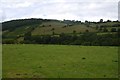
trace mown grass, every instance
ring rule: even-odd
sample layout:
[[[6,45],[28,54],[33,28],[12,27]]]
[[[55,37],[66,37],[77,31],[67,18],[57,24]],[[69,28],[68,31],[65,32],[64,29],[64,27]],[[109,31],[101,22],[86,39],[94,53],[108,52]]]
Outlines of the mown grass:
[[[42,45],[24,44],[17,44],[15,45],[3,45],[3,78],[117,78],[118,76],[118,48],[116,47],[109,47],[91,46],[76,46],[58,45]]]

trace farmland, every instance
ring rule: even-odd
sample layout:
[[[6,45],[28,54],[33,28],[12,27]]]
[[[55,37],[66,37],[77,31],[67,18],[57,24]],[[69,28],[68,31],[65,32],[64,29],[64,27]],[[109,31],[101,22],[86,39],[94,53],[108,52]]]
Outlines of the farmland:
[[[92,22],[86,21],[84,22],[72,20],[62,20],[64,21],[51,19],[46,19],[34,18],[36,19],[31,18],[29,19],[22,19],[7,21],[2,23],[3,26],[2,31],[3,31],[2,38],[2,43],[5,44],[22,44],[20,43],[29,44],[47,44],[66,45],[71,45],[96,46],[96,45],[101,46],[116,46],[120,45],[119,41],[118,40],[120,33],[120,25],[119,21],[106,21]]]
[[[4,44],[2,50],[3,48],[3,55],[2,53],[3,59],[3,78],[117,78],[118,76],[118,49],[117,47],[101,46],[80,46],[56,45],[48,45],[24,44]]]
[[[2,58],[3,67],[2,69],[3,74],[3,78],[117,78],[118,76],[118,47],[120,44],[119,42],[120,38],[120,25],[119,21],[106,21],[92,22],[86,21],[84,22],[72,20],[62,20],[64,21],[51,19],[29,18],[31,19],[23,19],[13,20],[5,22],[2,23],[3,27],[2,30],[3,34],[2,35],[2,45],[3,43],[2,51],[3,49]]]
[[[2,78],[2,45],[0,43],[0,78]]]
[[[84,30],[89,30],[91,32],[97,32],[95,29],[84,26],[86,25],[81,24],[77,25],[73,25],[70,27],[64,27],[65,23],[64,25],[59,23],[56,23],[56,24],[52,22],[50,23],[49,24],[49,25],[48,24],[48,23],[41,24],[47,27],[44,27],[40,28],[42,27],[37,27],[32,33],[32,35],[42,35],[51,34],[51,36],[53,31],[52,30],[54,27],[54,31],[56,34],[67,33],[73,33],[73,30],[75,30],[77,34],[78,33],[82,32],[81,33],[86,31]],[[49,26],[50,25],[51,24],[51,27]]]

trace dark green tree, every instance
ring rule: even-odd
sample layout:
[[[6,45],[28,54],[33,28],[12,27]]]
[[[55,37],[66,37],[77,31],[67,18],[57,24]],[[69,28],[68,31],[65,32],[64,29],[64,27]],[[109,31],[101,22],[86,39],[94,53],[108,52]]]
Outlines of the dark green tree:
[[[103,23],[103,19],[100,19],[100,23]]]
[[[117,32],[116,28],[111,28],[111,32]]]
[[[103,28],[103,32],[108,32],[108,30],[105,26],[105,28]]]
[[[73,30],[73,34],[76,34],[76,30]]]

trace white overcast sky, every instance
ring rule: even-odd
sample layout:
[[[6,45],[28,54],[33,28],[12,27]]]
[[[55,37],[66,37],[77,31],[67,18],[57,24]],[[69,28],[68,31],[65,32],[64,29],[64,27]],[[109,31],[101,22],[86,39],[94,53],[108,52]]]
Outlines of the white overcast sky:
[[[93,21],[99,21],[100,19],[109,20],[107,19],[114,20],[118,20],[118,4],[119,0],[1,0],[0,3],[0,17],[2,21],[6,21],[16,19],[33,18],[53,19],[63,20],[64,19],[75,20],[86,21],[84,20]]]

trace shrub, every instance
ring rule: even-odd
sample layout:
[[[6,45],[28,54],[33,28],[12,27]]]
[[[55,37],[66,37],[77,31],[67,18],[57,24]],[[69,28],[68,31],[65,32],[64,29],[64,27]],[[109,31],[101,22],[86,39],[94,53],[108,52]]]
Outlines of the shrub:
[[[116,32],[117,31],[116,28],[111,28],[111,32]]]

